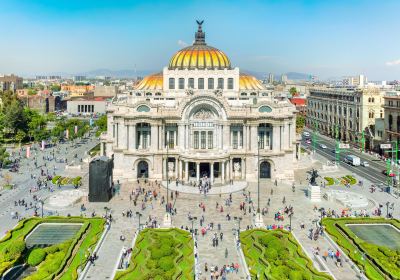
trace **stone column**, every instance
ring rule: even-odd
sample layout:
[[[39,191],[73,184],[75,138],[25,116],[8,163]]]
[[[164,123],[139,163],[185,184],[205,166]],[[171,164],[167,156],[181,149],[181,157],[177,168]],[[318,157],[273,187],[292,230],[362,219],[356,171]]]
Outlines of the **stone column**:
[[[226,179],[229,183],[230,179],[230,161],[228,158],[228,161],[226,163]]]
[[[188,182],[189,180],[189,170],[188,172],[189,162],[187,161],[185,161],[185,181]]]
[[[255,152],[256,151],[257,151],[258,138],[257,127],[256,125],[252,125],[250,128],[251,138],[251,151]]]
[[[289,147],[289,127],[287,123],[285,123],[283,127],[283,149],[287,150]]]
[[[162,167],[163,172],[162,177],[163,179],[167,179],[167,170],[166,165],[167,159],[165,158],[163,158],[162,163],[163,166]]]
[[[247,126],[245,125],[243,125],[243,142],[242,146],[243,144],[243,149],[245,149],[246,151],[247,147]]]
[[[135,150],[136,148],[136,125],[131,125],[129,129],[130,134],[129,135],[130,138],[129,143],[129,148],[127,149],[131,150]]]
[[[272,148],[274,152],[278,152],[280,150],[279,135],[279,126],[277,125],[273,125],[272,139],[273,139]]]
[[[175,167],[174,165],[175,169],[175,178],[178,178],[178,174],[179,160],[178,158],[175,158]]]
[[[225,163],[223,160],[221,163],[221,183],[224,184],[225,182]]]
[[[151,140],[151,148],[154,152],[156,150],[158,145],[157,140],[159,139],[157,139],[158,137],[157,132],[157,128],[155,124],[151,124],[151,138],[150,136]]]
[[[246,179],[245,166],[245,159],[243,158],[241,158],[241,177],[242,179]]]
[[[229,125],[223,125],[223,149],[228,149],[230,148],[229,129]]]
[[[165,145],[168,145],[169,147],[170,136],[170,132],[168,129],[167,131],[165,143]]]
[[[210,165],[210,178],[212,185],[214,181],[214,162],[211,162]]]
[[[230,161],[230,171],[229,169],[230,178],[228,179],[232,180],[234,179],[233,164],[233,158],[231,158]]]
[[[199,162],[196,162],[196,177],[197,183],[200,179],[200,166]]]
[[[178,136],[178,140],[179,138],[177,145],[178,143],[178,146],[181,150],[185,149],[184,140],[185,140],[184,125],[180,124],[178,126],[178,132],[177,130]]]
[[[139,135],[139,142],[138,145],[139,143],[138,147],[141,149],[143,149],[143,131],[141,131]]]

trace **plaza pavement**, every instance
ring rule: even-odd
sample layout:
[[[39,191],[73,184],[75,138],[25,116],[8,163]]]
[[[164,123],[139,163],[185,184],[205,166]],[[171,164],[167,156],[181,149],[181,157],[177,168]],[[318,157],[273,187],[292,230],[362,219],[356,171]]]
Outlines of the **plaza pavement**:
[[[239,204],[246,201],[239,185],[244,183],[235,183],[233,188],[240,190],[232,194],[233,202],[231,206],[226,206],[225,202],[229,194],[200,195],[197,188],[192,189],[186,194],[183,187],[177,199],[174,192],[173,207],[177,209],[177,214],[171,217],[173,226],[191,228],[191,223],[188,219],[188,213],[198,218],[194,223],[194,228],[200,230],[199,219],[203,214],[205,219],[204,225],[214,222],[214,230],[207,233],[203,238],[199,232],[198,241],[198,247],[199,267],[202,273],[199,279],[209,279],[209,273],[204,272],[204,264],[207,263],[209,268],[216,265],[220,268],[225,264],[240,263],[234,240],[234,230],[239,227],[233,216],[242,217],[241,230],[253,225],[253,216],[247,212],[245,216],[239,209]],[[98,254],[99,258],[89,270],[86,279],[109,279],[112,274],[123,246],[127,247],[131,244],[134,232],[138,226],[138,220],[135,214],[139,210],[143,215],[140,223],[145,223],[149,216],[155,217],[161,225],[165,212],[165,206],[160,204],[160,200],[145,203],[145,209],[141,210],[143,195],[140,196],[136,207],[129,198],[129,194],[138,186],[136,182],[122,182],[121,192],[114,197],[109,203],[92,203],[84,202],[87,209],[82,215],[89,216],[94,210],[97,215],[105,215],[104,205],[110,208],[114,221]],[[283,208],[282,198],[286,197],[286,205],[294,206],[294,214],[292,220],[292,228],[300,243],[309,255],[313,256],[313,249],[319,246],[321,254],[328,249],[334,249],[324,236],[313,242],[308,237],[308,230],[314,226],[313,221],[319,217],[319,213],[313,210],[314,206],[334,209],[339,212],[343,207],[336,203],[324,200],[319,203],[311,203],[305,196],[307,171],[311,167],[308,161],[304,168],[295,172],[295,181],[296,189],[293,194],[290,183],[279,182],[277,187],[269,180],[262,180],[260,184],[260,208],[268,208],[268,214],[263,217],[265,225],[277,224],[286,226],[290,223],[287,218],[282,222],[274,222],[274,213]],[[28,187],[35,185],[36,180],[31,180],[29,171],[33,166],[32,160],[22,160],[20,174],[16,175],[14,179],[19,185],[16,190],[2,191],[0,198],[0,228],[2,232],[13,227],[18,222],[11,219],[9,212],[14,210],[14,200],[25,198],[31,202]],[[361,178],[364,182],[364,187],[352,186],[349,190],[361,193],[383,205],[387,201],[398,203],[396,199],[389,194],[377,191],[371,194],[368,190],[369,182]],[[336,279],[358,279],[357,272],[352,269],[349,263],[345,262],[343,267],[337,268],[332,260],[328,260],[325,264],[332,273]],[[165,187],[159,187],[154,184],[145,185],[142,181],[140,187],[159,192],[159,198],[167,196]],[[59,215],[77,215],[81,214],[79,205],[58,210]],[[255,207],[257,207],[257,183],[249,183],[244,192],[250,192]],[[67,144],[58,148],[61,155],[66,154],[70,161],[76,152]],[[83,189],[87,189],[88,183],[88,163],[83,163],[82,171],[83,183]],[[335,177],[350,174],[343,166],[336,171],[332,173],[321,173],[322,177],[330,174]],[[219,237],[219,232],[223,232],[223,240],[218,247],[212,247],[212,238],[215,232]],[[97,142],[94,140],[89,143],[78,148],[78,154],[82,154]],[[244,279],[243,270],[241,266],[238,274],[228,274],[228,279]],[[313,166],[320,169],[325,159],[317,155]],[[122,211],[133,210],[133,218],[122,217]],[[64,175],[63,170],[66,164],[57,164],[56,173]],[[20,206],[18,210],[25,216],[31,215],[33,210],[24,211]],[[395,206],[394,215],[397,219],[400,215],[400,207]],[[223,212],[215,207],[217,202],[223,206]],[[307,225],[305,230],[300,230],[300,223]],[[127,239],[122,243],[119,238],[123,234]],[[200,202],[205,205],[205,213],[199,206]],[[330,187],[336,189],[340,188],[348,190],[344,186]],[[226,218],[228,212],[232,218],[229,222]],[[266,206],[268,198],[271,198],[270,206]],[[42,191],[42,195],[51,194],[47,191]],[[41,163],[41,152],[39,151],[39,163]],[[36,175],[40,172],[39,168],[34,171]],[[221,224],[221,231],[218,231],[218,224]],[[225,249],[229,251],[225,259]],[[322,178],[317,179],[320,183]],[[172,181],[171,187],[175,185]]]

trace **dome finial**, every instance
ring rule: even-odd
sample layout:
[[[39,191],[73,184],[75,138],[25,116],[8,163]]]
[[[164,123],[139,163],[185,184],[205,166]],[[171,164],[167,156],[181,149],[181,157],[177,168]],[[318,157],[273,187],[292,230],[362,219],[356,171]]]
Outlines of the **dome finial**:
[[[205,34],[202,30],[202,25],[204,21],[205,20],[196,20],[196,21],[198,25],[198,29],[196,33],[195,34],[195,41],[194,45],[206,45],[205,40]]]

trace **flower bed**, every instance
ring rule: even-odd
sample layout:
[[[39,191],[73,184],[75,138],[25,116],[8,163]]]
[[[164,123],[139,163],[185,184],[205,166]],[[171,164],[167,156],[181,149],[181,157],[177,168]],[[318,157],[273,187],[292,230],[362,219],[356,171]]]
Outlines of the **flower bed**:
[[[380,246],[366,242],[357,236],[345,224],[390,224],[400,229],[400,221],[395,219],[373,218],[343,218],[337,219],[329,218],[325,218],[322,222],[327,232],[331,235],[333,239],[361,270],[363,270],[369,279],[400,279],[400,250],[393,250],[384,246]],[[364,258],[360,252],[364,253],[367,258]]]
[[[77,254],[75,249],[79,249],[80,251],[87,252],[89,248],[94,248],[104,228],[104,220],[100,218],[62,217],[35,218],[24,219],[0,241],[0,277],[10,268],[17,264],[26,262],[37,267],[37,271],[34,272],[25,279],[31,280],[42,279],[52,279],[56,276],[61,277],[60,279],[77,279],[77,271],[79,267],[83,267],[87,263],[87,258],[82,258]],[[43,249],[26,249],[24,240],[29,233],[40,223],[82,223],[82,227],[73,238],[62,243],[53,245]],[[15,248],[12,252],[9,248]]]
[[[75,186],[79,186],[81,183],[81,181],[82,177],[78,176],[74,178],[67,177],[63,177],[59,175],[58,175],[54,177],[53,176],[52,183],[55,185],[59,184],[65,186],[65,185],[69,185],[71,184]]]
[[[193,250],[194,246],[192,237],[188,232],[176,228],[168,229],[153,229],[147,228],[140,232],[133,250],[129,266],[126,270],[117,273],[115,279],[193,279],[194,275],[194,254]]]
[[[289,232],[282,230],[273,230],[255,229],[241,232],[240,237],[242,245],[242,249],[246,259],[252,279],[256,279],[258,273],[260,279],[312,279],[316,280],[333,279],[329,275],[319,272],[314,268],[310,259],[306,257],[300,246],[294,238]]]

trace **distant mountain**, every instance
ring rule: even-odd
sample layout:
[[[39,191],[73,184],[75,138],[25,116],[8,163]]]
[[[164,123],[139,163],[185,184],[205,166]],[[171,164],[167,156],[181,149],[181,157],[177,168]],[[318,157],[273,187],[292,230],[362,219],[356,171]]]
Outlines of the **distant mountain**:
[[[150,74],[155,72],[156,71],[144,70],[137,70],[129,69],[117,70],[101,69],[97,69],[95,70],[87,71],[85,72],[77,73],[77,75],[83,75],[88,77],[105,76],[109,76],[115,78],[134,78],[137,76],[142,77]]]
[[[310,74],[295,72],[287,72],[285,74],[289,80],[311,80],[311,76]],[[268,77],[269,73],[261,72],[250,71],[246,70],[243,70],[240,72],[245,73],[251,75],[255,77],[260,80],[267,79],[268,79]],[[279,81],[281,79],[281,75],[283,74],[279,74],[273,73],[274,77],[274,79]]]

